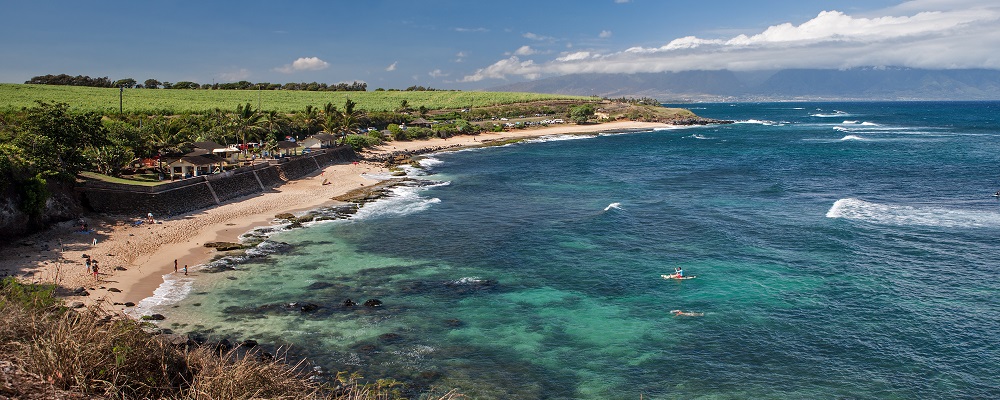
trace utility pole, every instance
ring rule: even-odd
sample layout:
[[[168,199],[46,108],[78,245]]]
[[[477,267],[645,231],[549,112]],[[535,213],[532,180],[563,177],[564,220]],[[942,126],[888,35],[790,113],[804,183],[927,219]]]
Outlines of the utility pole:
[[[261,109],[261,84],[258,84],[258,111],[262,110]]]
[[[123,98],[124,86],[120,86],[120,115],[123,114]]]

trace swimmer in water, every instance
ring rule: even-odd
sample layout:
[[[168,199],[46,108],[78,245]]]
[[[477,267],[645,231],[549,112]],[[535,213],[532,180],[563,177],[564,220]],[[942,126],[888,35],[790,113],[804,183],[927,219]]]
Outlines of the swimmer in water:
[[[677,316],[686,316],[695,317],[704,316],[704,313],[700,312],[685,312],[681,310],[673,310],[669,311],[676,317]]]

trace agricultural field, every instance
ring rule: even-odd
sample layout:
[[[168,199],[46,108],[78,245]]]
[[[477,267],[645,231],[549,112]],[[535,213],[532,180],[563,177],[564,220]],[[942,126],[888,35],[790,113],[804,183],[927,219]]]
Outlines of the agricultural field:
[[[304,110],[308,104],[320,108],[327,103],[342,106],[347,98],[357,103],[358,108],[370,111],[389,111],[398,108],[402,101],[406,100],[410,107],[417,108],[423,106],[430,110],[471,108],[547,100],[595,100],[589,97],[526,93],[463,91],[406,91],[326,92],[266,90],[134,89],[125,89],[122,95],[122,107],[126,113],[135,113],[168,115],[217,109],[230,110],[248,102],[264,111],[294,112]],[[95,111],[101,113],[119,112],[119,89],[70,86],[14,84],[0,84],[0,112],[34,106],[36,101],[68,103],[74,111]]]

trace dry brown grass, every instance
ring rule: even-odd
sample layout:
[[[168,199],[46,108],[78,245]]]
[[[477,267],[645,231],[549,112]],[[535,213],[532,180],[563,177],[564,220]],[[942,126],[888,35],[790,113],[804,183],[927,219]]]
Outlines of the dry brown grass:
[[[222,353],[211,347],[176,347],[143,330],[143,323],[125,318],[115,318],[98,307],[81,311],[68,310],[52,297],[51,287],[18,284],[11,279],[0,280],[0,363],[17,369],[21,384],[0,384],[0,397],[24,398],[201,399],[393,399],[399,397],[398,384],[392,380],[361,384],[357,376],[340,375],[332,384],[313,379],[304,367],[304,361],[294,365],[285,362],[283,358],[262,357],[254,350],[236,349]],[[452,399],[462,396],[451,391],[437,398]],[[53,396],[49,393],[65,393],[69,395]],[[18,386],[31,389],[16,390]]]

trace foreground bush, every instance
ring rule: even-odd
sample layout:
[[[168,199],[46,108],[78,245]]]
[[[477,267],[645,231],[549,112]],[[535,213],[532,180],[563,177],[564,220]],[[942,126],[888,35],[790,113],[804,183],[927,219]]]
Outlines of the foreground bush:
[[[178,399],[388,399],[399,397],[392,385],[362,384],[353,377],[341,377],[331,385],[310,378],[302,364],[290,365],[279,359],[257,357],[257,352],[232,350],[221,354],[215,348],[174,346],[143,330],[143,324],[127,318],[112,318],[110,314],[95,308],[78,311],[67,309],[53,296],[54,288],[50,286],[23,285],[8,277],[0,282],[0,367],[14,370],[0,372],[0,398],[90,398],[135,399],[155,398]],[[450,391],[442,399],[459,397]]]

